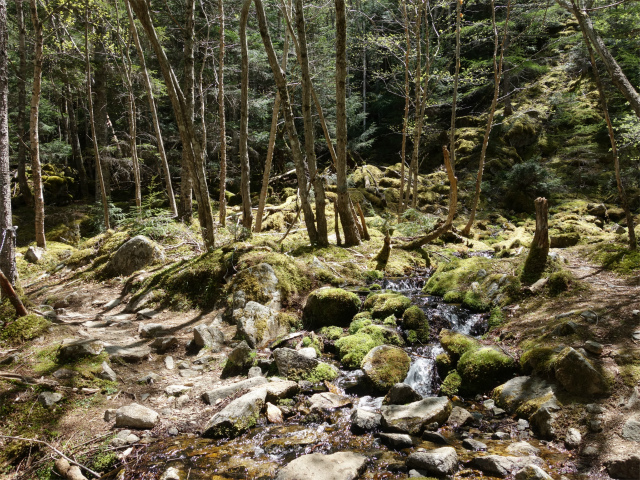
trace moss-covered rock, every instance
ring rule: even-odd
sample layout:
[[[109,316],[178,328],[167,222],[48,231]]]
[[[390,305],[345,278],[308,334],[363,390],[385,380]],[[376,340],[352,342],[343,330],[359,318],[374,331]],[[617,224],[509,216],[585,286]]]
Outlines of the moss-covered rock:
[[[349,333],[354,334],[358,332],[362,327],[373,324],[373,320],[371,312],[365,311],[366,312],[361,312],[356,315],[355,316],[349,326]]]
[[[452,363],[451,357],[446,353],[441,353],[436,356],[435,362],[437,371],[440,378],[443,379],[452,371],[454,367]]]
[[[382,345],[374,348],[366,355],[362,361],[361,366],[368,380],[377,391],[386,392],[396,383],[402,382],[406,377],[411,363],[410,358],[406,352],[400,348],[386,345]]]
[[[362,361],[369,351],[378,346],[383,344],[370,336],[369,334],[357,332],[358,333],[340,338],[336,341],[335,345],[338,350],[339,356],[344,366],[351,368],[359,368]]]
[[[612,387],[612,382],[611,375],[602,369],[598,369],[586,358],[579,352],[570,347],[567,347],[559,353],[554,363],[556,380],[568,391],[575,394],[600,395],[608,393]]]
[[[554,375],[554,365],[558,352],[553,347],[534,347],[524,352],[520,358],[520,366],[524,373],[529,374],[534,373],[541,376],[549,377]]]
[[[550,248],[565,248],[577,245],[580,240],[580,234],[577,232],[570,232],[566,233],[562,233],[550,235]]]
[[[349,324],[360,308],[361,302],[358,296],[354,293],[338,288],[322,288],[312,292],[307,299],[303,312],[303,322],[307,328],[312,329],[320,328],[326,326],[348,326]]]
[[[430,329],[427,317],[423,310],[419,307],[414,305],[405,310],[402,319],[404,329],[407,331],[409,337],[411,331],[415,332],[415,338],[422,343],[427,343],[429,339]]]
[[[552,273],[548,278],[547,285],[550,294],[557,295],[570,289],[571,286],[576,280],[572,273],[568,271],[564,270],[560,270]]]
[[[50,325],[50,322],[41,316],[34,314],[29,314],[8,323],[0,330],[0,339],[4,342],[11,344],[18,344],[35,338],[45,333]]]
[[[382,293],[370,295],[365,301],[364,308],[367,310],[371,311],[373,318],[383,319],[390,315],[401,317],[406,309],[411,306],[411,300],[407,297],[398,293]]]
[[[462,380],[461,391],[469,394],[478,393],[490,390],[509,379],[515,373],[517,369],[515,361],[509,356],[498,350],[487,347],[482,348],[469,351],[462,355],[457,365],[457,370]]]
[[[334,326],[324,327],[318,332],[328,340],[333,341],[337,340],[343,336],[344,332],[341,327]]]
[[[450,396],[457,395],[461,386],[462,380],[459,374],[455,369],[447,375],[440,388],[440,394]]]
[[[460,357],[466,353],[466,352],[475,350],[481,347],[481,345],[479,341],[472,337],[446,329],[442,329],[439,336],[440,341],[442,346],[451,359],[452,366],[456,366]]]

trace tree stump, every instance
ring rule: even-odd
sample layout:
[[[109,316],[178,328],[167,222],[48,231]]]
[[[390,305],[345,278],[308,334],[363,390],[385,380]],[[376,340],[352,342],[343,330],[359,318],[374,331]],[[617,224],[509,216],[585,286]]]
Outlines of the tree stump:
[[[522,280],[526,283],[531,284],[540,278],[545,269],[550,245],[548,230],[548,203],[546,198],[540,197],[534,201],[536,214],[536,228],[533,240],[527,257],[525,261],[522,276]]]

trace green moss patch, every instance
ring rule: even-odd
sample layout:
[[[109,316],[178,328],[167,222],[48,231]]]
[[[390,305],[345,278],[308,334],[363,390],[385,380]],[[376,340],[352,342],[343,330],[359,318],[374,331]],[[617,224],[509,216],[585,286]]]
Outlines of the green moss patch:
[[[414,332],[416,340],[422,343],[426,343],[429,341],[430,329],[427,317],[423,310],[419,307],[414,305],[405,310],[402,319],[404,329],[408,331],[407,334],[409,339],[410,332]]]
[[[509,356],[497,350],[487,347],[469,351],[462,355],[457,365],[457,370],[462,380],[461,391],[469,394],[478,393],[492,389],[496,386],[508,380],[516,370],[516,365],[514,360]]]
[[[34,314],[29,314],[8,323],[0,330],[0,339],[4,342],[11,344],[19,344],[32,339],[36,338],[45,333],[50,325],[50,322],[41,316]]]
[[[341,361],[343,365],[349,368],[359,368],[363,359],[370,350],[384,343],[381,339],[375,339],[370,335],[366,333],[362,333],[358,332],[358,333],[340,338],[335,344],[338,350]]]
[[[361,301],[355,293],[337,288],[323,288],[318,290],[313,291],[309,296],[303,311],[303,322],[308,328],[313,329],[331,325],[340,326],[347,326],[359,310],[361,305]]]
[[[441,344],[444,349],[450,357],[453,365],[455,366],[462,355],[470,351],[476,350],[482,346],[477,340],[472,337],[446,329],[442,329],[439,336]]]
[[[407,297],[401,294],[395,293],[382,293],[378,294],[373,294],[366,299],[364,303],[364,309],[371,311],[372,317],[382,319],[392,315],[398,317],[402,316],[405,310],[411,306],[411,300]]]
[[[341,327],[333,326],[324,327],[318,332],[323,336],[329,340],[333,341],[337,340],[343,336],[344,332]]]
[[[457,395],[461,385],[462,380],[459,374],[455,369],[447,375],[440,388],[440,393],[443,395],[450,396]]]

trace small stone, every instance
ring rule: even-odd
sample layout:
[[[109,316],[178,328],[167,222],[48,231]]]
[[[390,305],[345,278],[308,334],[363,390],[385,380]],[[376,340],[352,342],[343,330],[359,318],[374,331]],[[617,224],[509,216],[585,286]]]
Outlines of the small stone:
[[[174,467],[169,467],[162,475],[159,480],[180,480],[183,478],[182,477],[179,470]]]
[[[633,418],[628,420],[624,425],[622,431],[622,435],[624,439],[631,441],[640,442],[640,420],[637,418]]]
[[[422,400],[422,396],[409,385],[404,383],[396,383],[391,388],[383,400],[383,405],[402,405]]]
[[[511,437],[509,433],[500,431],[496,431],[498,432],[494,432],[491,436],[492,439],[497,440],[509,440]]]
[[[330,411],[352,405],[351,399],[345,396],[328,392],[324,392],[313,395],[309,400],[311,404],[311,410]]]
[[[640,341],[640,330],[636,330],[632,335],[633,340]]]
[[[112,309],[120,305],[122,299],[123,298],[119,297],[110,301],[109,301],[103,305],[103,309],[107,310]]]
[[[178,339],[174,336],[163,336],[155,339],[149,346],[154,349],[159,353],[163,353],[173,348],[178,345]]]
[[[160,376],[157,374],[152,372],[140,378],[139,378],[137,382],[141,384],[152,384],[156,382],[156,381],[160,379]]]
[[[166,356],[164,359],[165,368],[169,370],[173,370],[175,368],[175,364],[172,356]]]
[[[572,450],[578,448],[582,441],[582,436],[579,430],[576,428],[570,427],[567,431],[564,442],[567,449]]]
[[[477,451],[486,451],[487,449],[487,445],[479,441],[472,439],[466,438],[468,439],[463,440],[462,445],[462,446],[468,450]]]
[[[175,403],[175,407],[178,409],[181,409],[185,407],[190,401],[191,400],[189,396],[185,394],[178,397]]]
[[[117,381],[117,376],[113,369],[108,365],[106,361],[103,361],[101,365],[101,369],[100,378],[110,381],[115,382]]]
[[[486,399],[483,403],[484,408],[488,409],[489,410],[495,407],[495,401],[491,399],[487,400]]]
[[[150,394],[148,393],[143,393],[140,397],[141,401],[145,401],[146,400],[150,397]]]
[[[467,424],[473,420],[472,414],[467,410],[461,407],[455,406],[452,410],[450,415],[447,421],[448,424],[455,428],[461,427]]]
[[[603,421],[597,418],[589,420],[587,425],[590,432],[594,433],[598,433],[602,431],[603,429]]]
[[[593,404],[588,404],[586,407],[587,412],[593,414],[603,414],[605,411],[604,407],[598,404],[592,403]]]
[[[114,409],[107,409],[105,412],[103,417],[104,421],[109,422],[114,421],[116,417],[116,410]]]
[[[250,368],[248,374],[248,378],[260,377],[263,376],[262,370],[260,367],[256,366]]]
[[[177,436],[179,433],[178,429],[175,427],[169,427],[167,431],[168,435],[173,436]]]
[[[0,365],[10,365],[17,362],[19,360],[19,356],[16,354],[12,354],[0,360]]]
[[[160,312],[150,308],[143,308],[137,312],[136,318],[139,320],[150,319],[156,316],[162,312]]]
[[[116,411],[116,427],[125,427],[145,429],[153,428],[157,423],[159,419],[158,413],[148,408],[133,402],[132,404],[118,408]]]
[[[587,445],[582,451],[582,455],[587,456],[594,456],[599,454],[600,450],[597,446],[593,445]]]
[[[410,435],[404,434],[384,433],[380,433],[379,437],[383,444],[395,449],[400,449],[411,448],[413,445],[413,441]]]
[[[63,368],[56,370],[52,375],[54,378],[59,379],[68,379],[72,378],[78,374],[74,371],[69,369]]]
[[[170,385],[165,388],[165,391],[166,395],[171,396],[179,396],[188,391],[192,388],[191,387],[183,385]]]
[[[432,443],[443,445],[448,445],[449,442],[441,433],[433,431],[424,431],[422,435],[422,439],[428,441]]]
[[[190,369],[181,369],[179,373],[182,378],[191,378],[196,377],[200,375],[200,372],[196,370]]]
[[[640,314],[640,310],[632,310],[632,315],[635,316],[639,316]]]
[[[45,407],[49,408],[53,406],[57,403],[63,398],[62,394],[53,392],[43,392],[38,395],[38,401]]]
[[[596,323],[598,319],[598,315],[594,312],[590,310],[585,310],[579,315],[589,323]]]
[[[41,261],[46,251],[42,248],[34,246],[30,246],[24,256],[25,260],[30,263],[37,264]]]
[[[531,464],[526,466],[515,474],[515,480],[553,480],[551,476],[546,473],[546,472],[536,465]]]
[[[276,406],[268,402],[267,402],[266,406],[267,408],[266,413],[267,419],[270,423],[277,424],[283,424],[283,415],[281,410]]]
[[[140,324],[138,330],[139,336],[143,338],[153,338],[161,336],[164,332],[164,327],[162,324],[152,323],[147,324]]]
[[[458,468],[458,458],[455,449],[451,447],[443,447],[425,452],[417,452],[413,453],[407,457],[407,467],[414,468],[420,471],[425,471],[427,475],[434,475],[439,476],[452,475]]]
[[[497,407],[493,407],[491,410],[494,416],[500,416],[506,414],[506,412],[504,409]]]
[[[355,433],[360,433],[376,429],[380,427],[381,419],[381,414],[358,408],[351,414],[351,430]]]
[[[314,347],[306,347],[298,350],[298,353],[306,357],[307,358],[314,359],[318,357],[318,355]]]
[[[524,441],[513,443],[506,447],[506,452],[512,455],[519,456],[535,456],[539,454],[539,449]]]
[[[519,419],[517,423],[517,429],[520,431],[524,431],[528,429],[529,427],[529,423],[527,420],[523,419]]]

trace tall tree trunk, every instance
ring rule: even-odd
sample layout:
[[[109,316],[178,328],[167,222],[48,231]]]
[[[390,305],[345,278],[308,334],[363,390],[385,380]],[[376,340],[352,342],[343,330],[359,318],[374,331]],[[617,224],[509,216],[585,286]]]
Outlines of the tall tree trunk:
[[[139,58],[140,65],[144,80],[145,89],[149,103],[149,107],[156,136],[158,151],[160,158],[165,179],[165,186],[169,199],[171,211],[174,216],[178,214],[176,202],[172,184],[171,175],[165,149],[153,93],[153,90],[143,51],[137,31],[129,2],[125,1],[129,22],[130,29]]]
[[[93,102],[93,108],[95,135],[100,149],[102,176],[102,181],[96,175],[96,202],[103,187],[106,193],[107,199],[110,195],[111,189],[111,170],[106,159],[115,156],[110,152],[109,129],[107,83],[107,79],[109,71],[107,60],[107,55],[104,43],[104,39],[106,35],[106,28],[101,22],[96,30],[97,36],[96,42],[94,46],[93,58],[95,63],[95,74],[93,78],[94,85],[95,99]],[[117,139],[116,146],[118,146]],[[100,184],[101,181],[104,185]]]
[[[632,214],[631,214],[626,193],[622,181],[620,173],[620,166],[616,140],[608,108],[605,91],[600,77],[591,43],[589,38],[584,30],[582,30],[583,36],[589,55],[595,81],[598,89],[601,105],[607,126],[614,162],[614,168],[618,192],[626,218],[629,238],[629,246],[630,250],[637,250],[637,240],[635,234],[635,227]]]
[[[242,207],[243,214],[242,221],[243,227],[247,229],[251,229],[252,219],[249,176],[248,137],[248,100],[249,78],[248,48],[246,30],[249,11],[251,0],[245,0],[241,11],[240,24],[241,66],[241,109],[239,157],[241,168],[241,185]]]
[[[187,114],[186,101],[159,39],[149,13],[149,6],[146,0],[125,0],[130,2],[132,7],[146,32],[158,60],[165,82],[175,115],[182,142],[184,148],[191,150],[193,163],[190,167],[194,180],[193,184],[198,206],[198,216],[206,249],[211,250],[215,245],[215,228],[204,167],[204,158],[201,146],[196,134],[193,121]]]
[[[314,187],[315,197],[317,228],[317,243],[321,246],[328,246],[328,234],[326,214],[325,209],[326,203],[323,180],[322,176],[318,174],[317,167],[317,162],[315,152],[315,141],[313,121],[311,107],[311,79],[309,71],[309,65],[306,38],[306,32],[303,5],[302,0],[295,0],[296,22],[298,35],[299,53],[299,63],[301,67],[302,77],[302,106],[305,137],[305,151],[312,183]]]
[[[218,0],[220,37],[219,42],[219,64],[218,87],[219,120],[220,136],[220,177],[219,186],[220,190],[219,199],[219,222],[223,227],[226,223],[226,184],[227,162],[227,149],[226,128],[225,109],[224,76],[225,42],[225,22],[224,5],[223,0]],[[260,210],[256,222],[256,227],[260,219]]]
[[[539,279],[544,271],[546,264],[550,245],[548,231],[548,203],[546,198],[540,197],[534,200],[536,216],[536,227],[533,240],[532,240],[529,252],[524,264],[522,276],[523,281],[529,284],[533,283]]]
[[[195,117],[194,112],[194,105],[195,101],[194,96],[195,72],[194,67],[194,34],[195,12],[195,0],[187,0],[185,3],[186,24],[184,30],[184,45],[183,49],[184,65],[184,80],[183,89],[186,106],[186,112],[192,123]],[[190,167],[194,162],[195,159],[191,157],[192,153],[190,148],[182,148],[180,200],[179,211],[179,218],[184,221],[190,220],[192,216],[193,206],[192,200],[193,184],[192,172]]]
[[[400,190],[398,206],[398,219],[404,211],[404,199],[405,171],[406,147],[410,100],[410,86],[409,77],[411,42],[411,38],[409,32],[409,17],[408,19],[406,0],[402,1],[405,40],[406,45],[405,52],[405,104],[403,120],[402,140],[401,149]]]
[[[100,151],[97,137],[92,94],[91,81],[92,83],[89,43],[89,4],[87,0],[86,6],[85,19],[85,40],[86,82],[89,117],[91,129],[91,134],[95,158],[96,181],[97,181],[103,207],[104,225],[105,230],[110,229],[110,224],[108,204],[108,197],[104,179],[103,170],[101,163]]]
[[[139,161],[137,153],[137,144],[136,140],[137,136],[136,121],[136,109],[135,96],[133,91],[133,87],[129,81],[128,89],[129,89],[128,99],[129,119],[129,129],[131,157],[134,176],[135,190],[135,199],[136,205],[139,209],[141,206],[141,183]]]
[[[456,116],[458,87],[459,83],[460,59],[460,41],[461,19],[462,14],[461,11],[461,1],[456,1],[456,39],[455,62],[454,85],[452,100],[452,107],[450,133],[450,143],[449,147],[450,153],[450,160],[453,171],[455,172],[455,166],[456,154],[455,150]]]
[[[486,128],[483,140],[475,187],[475,192],[470,215],[468,222],[461,233],[465,236],[469,235],[474,221],[480,196],[484,165],[490,134],[492,129],[493,121],[499,95],[499,87],[502,74],[502,70],[505,47],[505,43],[510,15],[511,7],[511,1],[507,0],[507,12],[504,26],[504,30],[502,43],[499,60],[498,59],[498,53],[499,37],[496,23],[495,10],[495,1],[491,0],[492,20],[492,26],[494,34],[494,48],[493,59],[494,81],[494,93],[491,104]]]
[[[511,80],[511,66],[507,62],[504,72],[503,85],[504,107],[504,116],[507,117],[513,115],[513,108],[511,100],[511,91],[512,87]],[[507,34],[504,41],[504,47],[505,53],[508,49],[510,44],[510,39],[508,33]]]
[[[298,135],[296,129],[290,100],[287,88],[287,83],[278,63],[268,30],[266,18],[263,6],[261,0],[255,0],[256,9],[260,32],[267,55],[281,99],[285,122],[285,126],[289,137],[290,146],[298,180],[298,186],[300,194],[301,205],[308,234],[312,244],[317,243],[317,234],[314,215],[309,201],[308,186],[309,181],[308,172],[308,166],[303,157]],[[246,0],[246,3],[250,3],[250,0]]]
[[[74,160],[74,163],[78,171],[81,195],[83,199],[89,199],[89,183],[86,169],[84,163],[82,152],[79,140],[76,114],[70,87],[67,84],[66,89],[66,94],[67,110],[69,118],[70,141],[72,149],[72,156]]]
[[[336,18],[336,125],[337,147],[337,160],[336,164],[337,178],[338,209],[345,238],[345,246],[352,246],[360,244],[360,237],[350,207],[350,201],[347,184],[347,130],[346,107],[346,88],[347,72],[346,49],[346,8],[344,0],[335,0]]]
[[[18,178],[21,196],[28,206],[32,206],[34,202],[33,195],[26,176],[26,154],[27,149],[26,144],[27,138],[25,130],[26,94],[27,63],[26,54],[26,31],[24,19],[23,0],[16,0],[16,5],[18,25],[18,38],[19,70],[18,76],[17,123],[18,147],[17,151],[18,163]]]
[[[44,220],[45,216],[44,209],[43,187],[42,183],[39,142],[39,111],[41,91],[43,56],[43,26],[38,15],[37,4],[37,0],[31,0],[30,3],[32,21],[34,32],[34,66],[32,90],[30,118],[30,151],[32,166],[32,176],[34,187],[35,229],[35,234],[37,246],[41,248],[46,248],[46,242],[44,226]]]
[[[17,271],[15,257],[15,230],[12,224],[11,193],[11,184],[9,154],[8,105],[8,44],[7,11],[6,0],[0,0],[0,233],[1,237],[0,246],[0,269],[11,284],[15,284],[17,277]],[[22,14],[22,5],[18,4],[20,17]]]

